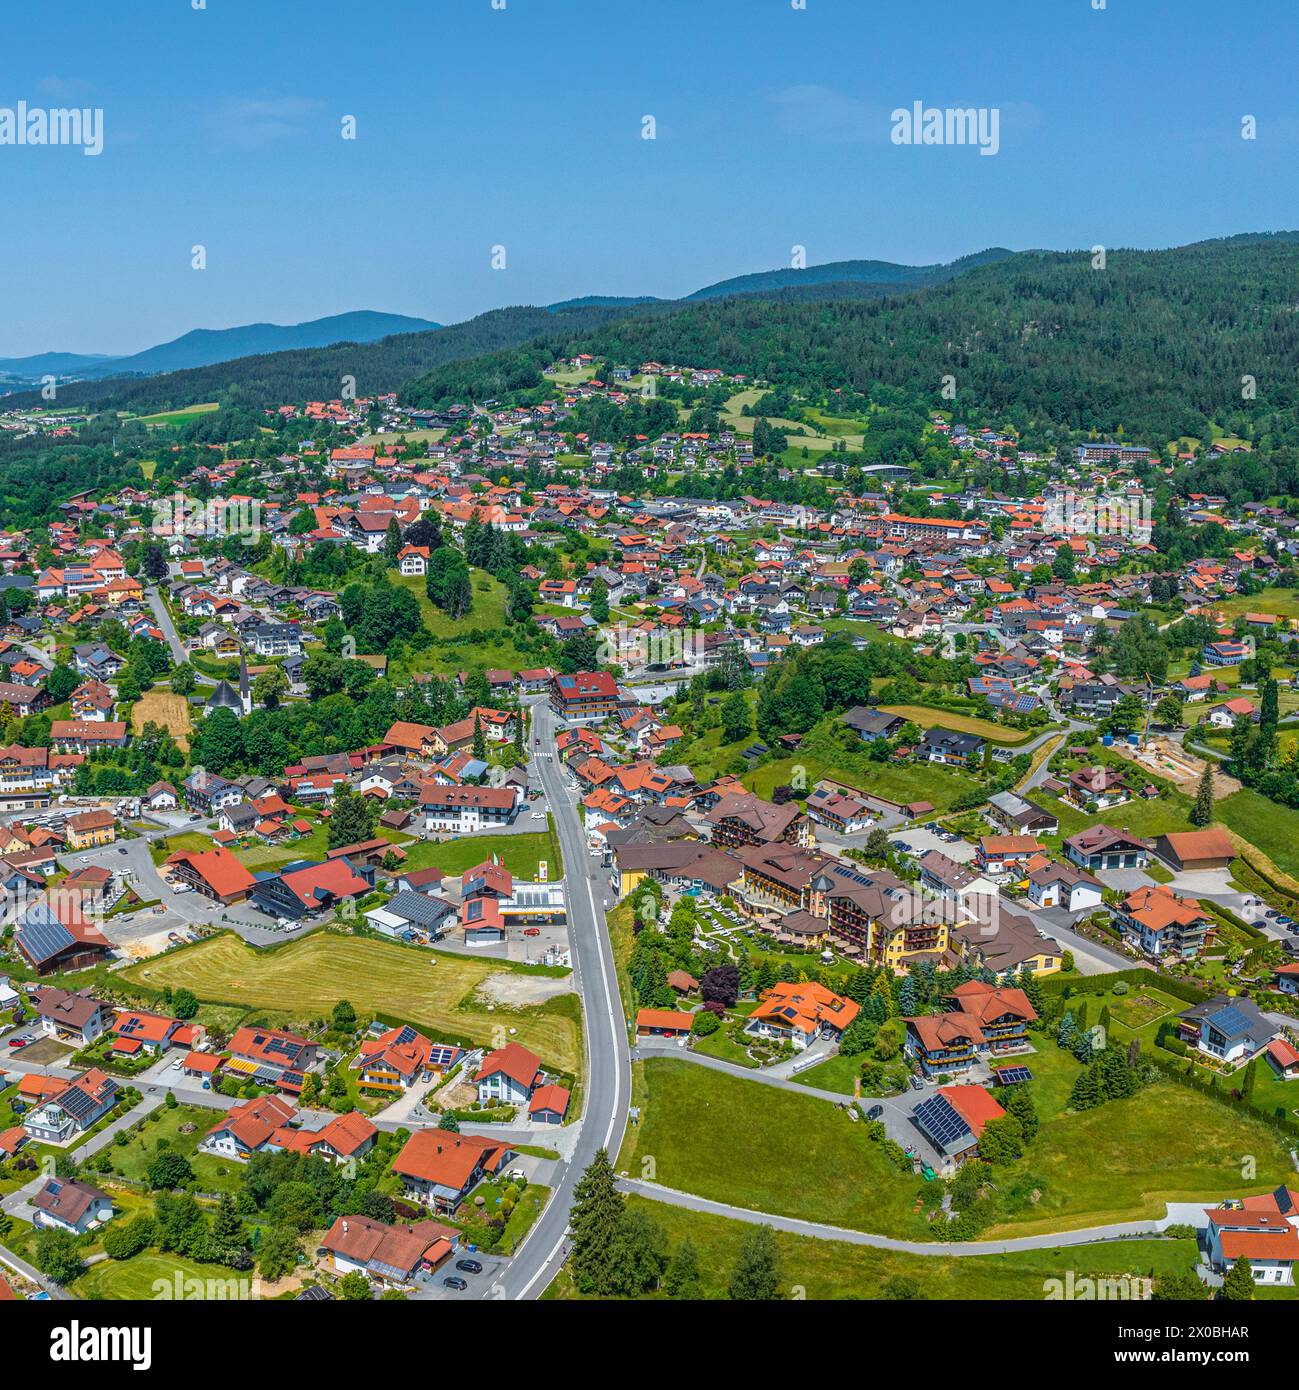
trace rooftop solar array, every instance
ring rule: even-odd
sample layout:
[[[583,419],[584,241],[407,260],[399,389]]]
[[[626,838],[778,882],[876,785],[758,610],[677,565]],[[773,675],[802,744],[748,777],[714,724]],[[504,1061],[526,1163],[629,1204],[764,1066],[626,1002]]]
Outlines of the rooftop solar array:
[[[912,1116],[922,1131],[943,1153],[952,1153],[968,1146],[974,1141],[968,1124],[943,1095],[935,1095],[918,1105]]]
[[[72,933],[61,923],[47,904],[34,904],[16,930],[17,941],[30,959],[38,963],[50,960],[61,952],[76,944]]]
[[[1236,1036],[1248,1033],[1250,1028],[1249,1021],[1240,1010],[1231,1005],[1219,1010],[1207,1018],[1206,1022],[1211,1024],[1226,1036]]]
[[[388,910],[410,922],[426,927],[435,925],[451,911],[450,905],[425,895],[409,890],[403,890],[394,896],[386,906]]]

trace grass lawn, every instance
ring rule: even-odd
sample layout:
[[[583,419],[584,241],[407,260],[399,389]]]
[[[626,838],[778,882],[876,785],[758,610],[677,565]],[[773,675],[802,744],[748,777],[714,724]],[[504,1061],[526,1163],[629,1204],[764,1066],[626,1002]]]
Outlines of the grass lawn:
[[[861,1066],[865,1058],[836,1055],[799,1074],[795,1079],[799,1084],[851,1096],[856,1093],[856,1087],[861,1075]]]
[[[635,1102],[641,1105],[641,1124],[630,1129],[618,1162],[619,1170],[732,1205],[892,1236],[929,1239],[928,1215],[936,1189],[887,1165],[879,1149],[832,1104],[669,1059],[653,1059],[634,1067]],[[1003,1203],[1003,1220],[984,1237],[1050,1232],[1163,1214],[1166,1201],[1213,1199],[1270,1190],[1292,1171],[1283,1146],[1264,1125],[1173,1082],[1159,1081],[1132,1098],[1071,1115],[1064,1108],[1080,1064],[1044,1039],[1037,1055],[1027,1059],[1034,1072],[1033,1092],[1042,1124],[1025,1157],[994,1175]],[[1241,1180],[1242,1155],[1253,1156],[1257,1176]]]
[[[470,612],[461,618],[452,618],[428,599],[425,577],[390,575],[391,582],[408,590],[417,600],[424,626],[437,638],[459,638],[474,630],[501,631],[508,627],[506,612],[508,595],[505,586],[493,576],[475,568],[471,573],[473,600]],[[497,638],[481,651],[467,645],[437,646],[415,654],[406,662],[393,662],[394,671],[447,673],[473,666],[525,669],[541,664],[537,658],[522,651],[508,638]]]
[[[962,770],[929,763],[871,763],[860,771],[839,768],[813,755],[795,756],[762,765],[742,778],[744,786],[767,799],[777,785],[790,784],[796,767],[805,769],[806,785],[810,788],[824,777],[903,804],[928,800],[940,811],[950,808],[958,799],[978,788],[977,780]]]
[[[1093,1110],[1045,1118],[1026,1156],[1006,1172],[1006,1183],[1030,1178],[1042,1194],[1037,1204],[1026,1204],[986,1235],[1027,1234],[1163,1215],[1166,1201],[1214,1200],[1268,1190],[1287,1180],[1293,1171],[1283,1146],[1265,1125],[1174,1082],[1159,1081],[1128,1100],[1110,1102]],[[1257,1176],[1247,1182],[1240,1178],[1245,1155],[1257,1161]]]
[[[542,975],[510,964],[324,932],[270,951],[255,951],[229,932],[121,971],[119,978],[153,988],[188,986],[202,1001],[243,1005],[299,1024],[326,1016],[339,999],[348,999],[362,1015],[378,1011],[401,1018],[436,1035],[493,1045],[504,1027],[515,1031],[515,1040],[537,1052],[548,1065],[573,1076],[581,1072],[581,1010],[576,996],[568,993],[540,1004],[514,1008],[498,1004],[491,1010],[478,992],[489,977]]]
[[[693,1050],[704,1055],[751,1069],[755,1069],[759,1065],[748,1053],[744,1047],[731,1039],[727,1027],[723,1026],[710,1036],[695,1040]]]
[[[557,844],[549,834],[537,832],[512,835],[490,835],[441,841],[421,841],[406,846],[407,854],[403,867],[410,871],[435,866],[452,875],[457,875],[486,861],[492,853],[498,854],[514,877],[535,881],[539,863],[546,860],[551,880],[563,875]]]
[[[155,864],[160,864],[172,854],[181,851],[201,852],[210,850],[215,846],[209,834],[199,831],[185,831],[166,838],[151,841],[149,847],[151,857]]]
[[[1251,789],[1243,789],[1215,804],[1215,817],[1245,840],[1271,858],[1278,868],[1291,875],[1299,877],[1299,811],[1271,800]]]
[[[223,1266],[198,1263],[176,1254],[145,1251],[126,1261],[104,1260],[92,1266],[70,1287],[78,1297],[88,1300],[151,1300],[159,1296],[158,1289],[173,1290],[177,1270],[185,1278],[220,1281],[217,1287],[225,1287],[226,1281],[239,1278],[253,1279],[252,1272],[242,1274]]]
[[[1002,745],[1017,745],[1028,741],[1033,735],[981,718],[917,704],[879,706],[883,712],[901,717],[924,729],[939,727],[959,732],[971,733],[989,742]]]
[[[463,1242],[487,1250],[508,1253],[514,1250],[543,1211],[550,1196],[550,1188],[537,1184],[528,1184],[518,1196],[502,1230],[497,1231],[486,1224],[486,1218],[494,1214],[504,1193],[517,1190],[506,1180],[488,1180],[475,1188],[472,1198],[462,1209],[456,1224],[461,1228]],[[481,1209],[475,1203],[480,1196],[485,1200]]]
[[[1215,599],[1211,601],[1212,606],[1233,618],[1242,613],[1262,613],[1290,619],[1299,618],[1299,590],[1269,587],[1251,596],[1238,595],[1223,599]]]
[[[1141,1278],[1193,1271],[1196,1257],[1195,1241],[1150,1239],[1102,1245],[1060,1248],[961,1258],[917,1255],[818,1239],[777,1231],[783,1296],[820,1300],[885,1297],[885,1281],[899,1276],[916,1280],[929,1300],[1041,1301],[1050,1290],[1047,1280],[1064,1278],[1071,1269],[1075,1278],[1135,1276]],[[702,1298],[723,1299],[748,1224],[632,1196],[628,1205],[644,1212],[665,1232],[669,1252],[689,1237],[697,1251]],[[565,1269],[544,1297],[554,1299],[579,1298]]]
[[[129,1131],[129,1142],[121,1147],[111,1143],[106,1150],[116,1174],[140,1182],[146,1181],[149,1165],[160,1152],[170,1151],[189,1159],[197,1179],[199,1190],[205,1192],[237,1192],[242,1184],[242,1166],[209,1154],[197,1154],[198,1145],[222,1113],[205,1107],[179,1105],[174,1108],[161,1107],[140,1123],[139,1132]],[[184,1126],[194,1126],[188,1133],[180,1132]]]
[[[1005,1222],[985,1232],[986,1237],[1040,1233],[1163,1215],[1165,1202],[1243,1195],[1277,1185],[1291,1169],[1282,1145],[1266,1127],[1214,1100],[1171,1081],[1159,1081],[1132,1098],[1074,1114],[1064,1112],[1075,1079],[1081,1069],[1075,1059],[1044,1038],[1037,1041],[1038,1053],[1025,1059],[1033,1072],[1032,1090],[1041,1125],[1025,1158],[1001,1171],[998,1187],[1007,1194],[1038,1190],[1038,1201],[1009,1199]],[[1164,1007],[1172,1014],[1184,1006],[1156,989],[1143,989],[1122,997],[1086,995],[1087,1024],[1097,1023],[1103,1003],[1111,1007],[1113,1040],[1124,1048],[1133,1035],[1150,1047]],[[1258,1176],[1246,1183],[1241,1177],[1242,1155],[1255,1156]],[[1140,1026],[1133,1031],[1119,1022],[1119,1009],[1127,1007]]]
[[[616,1166],[637,1178],[647,1174],[660,1184],[739,1206],[918,1240],[928,1236],[924,1213],[912,1210],[917,1193],[926,1188],[932,1205],[934,1187],[891,1168],[861,1122],[854,1124],[834,1103],[716,1072],[682,1060],[653,1058],[634,1066],[633,1102],[641,1106],[641,1123],[630,1127]]]
[[[150,425],[172,425],[186,423],[205,414],[219,410],[219,403],[212,402],[193,405],[182,409],[137,417],[138,421]]]

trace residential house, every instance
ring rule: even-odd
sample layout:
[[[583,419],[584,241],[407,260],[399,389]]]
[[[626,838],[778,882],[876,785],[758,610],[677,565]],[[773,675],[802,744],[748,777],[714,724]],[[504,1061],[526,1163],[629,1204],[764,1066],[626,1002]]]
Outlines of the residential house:
[[[440,1212],[451,1215],[484,1177],[500,1173],[515,1153],[506,1141],[435,1129],[421,1129],[414,1133],[392,1163],[392,1171],[401,1179],[407,1196]]]
[[[33,1211],[32,1223],[39,1228],[63,1230],[79,1236],[111,1220],[113,1215],[113,1203],[106,1194],[89,1184],[78,1180],[49,1177],[30,1200]]]
[[[479,1102],[485,1104],[521,1106],[527,1104],[541,1077],[540,1058],[518,1043],[510,1043],[492,1052],[484,1058],[477,1074],[476,1082]]]

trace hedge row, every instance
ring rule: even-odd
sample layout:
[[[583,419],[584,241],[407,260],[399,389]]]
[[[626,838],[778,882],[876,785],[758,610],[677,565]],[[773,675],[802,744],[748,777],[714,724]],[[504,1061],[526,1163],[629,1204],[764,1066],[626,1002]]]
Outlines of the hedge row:
[[[1088,976],[1066,975],[1060,974],[1044,977],[1037,982],[1044,993],[1095,994],[1104,994],[1120,981],[1139,987],[1155,988],[1191,1004],[1201,1003],[1212,996],[1187,981],[1174,978],[1155,971],[1139,968],[1129,968],[1108,973]]]

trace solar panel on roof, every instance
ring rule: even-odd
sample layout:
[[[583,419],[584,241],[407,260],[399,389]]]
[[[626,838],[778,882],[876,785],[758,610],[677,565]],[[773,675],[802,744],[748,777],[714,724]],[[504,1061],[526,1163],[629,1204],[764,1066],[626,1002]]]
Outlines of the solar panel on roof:
[[[923,1102],[915,1109],[913,1117],[924,1133],[942,1150],[951,1150],[962,1137],[970,1135],[969,1126],[944,1096],[937,1095]]]
[[[32,960],[39,963],[49,960],[75,944],[75,939],[66,927],[56,919],[52,921],[38,920],[24,922],[17,930],[17,938],[21,947]]]
[[[1247,1033],[1250,1027],[1249,1022],[1241,1011],[1233,1006],[1228,1006],[1212,1014],[1206,1021],[1226,1035],[1236,1035]]]

